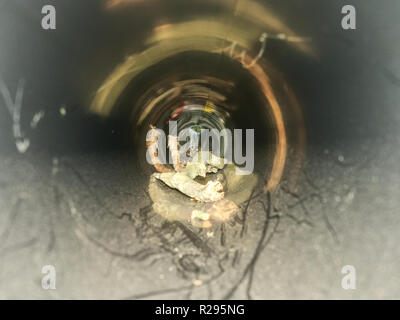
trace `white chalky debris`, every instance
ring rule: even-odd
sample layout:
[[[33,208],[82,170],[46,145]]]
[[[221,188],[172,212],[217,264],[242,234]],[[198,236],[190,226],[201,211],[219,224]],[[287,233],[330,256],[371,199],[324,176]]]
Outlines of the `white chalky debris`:
[[[193,226],[197,227],[206,228],[210,228],[212,225],[210,221],[211,215],[208,213],[204,212],[200,210],[193,210],[192,213],[191,218],[191,222]]]
[[[154,177],[162,181],[170,187],[178,190],[184,194],[192,198],[202,202],[211,202],[223,199],[224,197],[223,186],[220,181],[209,181],[204,185],[193,180],[198,176],[205,177],[208,172],[216,172],[224,167],[225,165],[224,159],[218,157],[209,152],[198,152],[193,158],[192,160],[187,163],[185,168],[179,172],[154,173]]]
[[[222,184],[218,181],[209,181],[205,186],[193,180],[190,176],[183,172],[174,173],[172,172],[170,173],[155,173],[154,177],[162,181],[167,185],[172,188],[176,189],[190,197],[203,202],[210,202],[219,200],[224,197],[223,188]]]
[[[36,112],[31,121],[30,126],[32,129],[36,129],[39,122],[44,118],[45,114],[46,113],[42,110],[38,112]]]
[[[193,209],[191,218],[194,219],[209,220],[210,218],[210,214],[207,213],[199,210],[194,210]]]
[[[196,279],[193,281],[193,285],[198,287],[203,285],[203,281],[198,279]]]
[[[13,134],[15,142],[17,149],[20,153],[25,153],[28,149],[30,145],[30,141],[24,135],[21,129],[20,121],[21,119],[21,112],[24,92],[25,82],[24,78],[19,80],[17,89],[16,94],[15,101],[12,100],[10,92],[7,86],[0,75],[0,94],[3,96],[4,102],[11,116],[13,124]]]
[[[22,154],[26,152],[28,149],[30,145],[30,140],[26,138],[17,138],[16,143],[17,150]]]

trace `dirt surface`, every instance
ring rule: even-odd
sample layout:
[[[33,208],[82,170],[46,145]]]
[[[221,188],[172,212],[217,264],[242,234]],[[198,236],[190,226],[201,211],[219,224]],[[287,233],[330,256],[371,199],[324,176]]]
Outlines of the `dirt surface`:
[[[398,178],[387,172],[395,172],[397,162],[394,156],[376,159],[367,165],[346,167],[321,150],[311,173],[305,170],[300,189],[296,191],[282,189],[274,193],[265,194],[255,191],[250,201],[241,206],[241,214],[231,223],[222,224],[211,230],[196,229],[186,222],[169,222],[152,210],[152,204],[146,190],[147,178],[128,168],[134,159],[122,154],[61,157],[56,170],[51,158],[39,155],[29,159],[18,157],[1,157],[1,164],[1,268],[2,298],[252,298],[393,298],[399,294],[395,275],[399,267],[397,239],[400,219],[397,213],[398,200],[395,196]],[[357,266],[358,290],[346,291],[341,288],[341,268],[348,264]],[[48,264],[55,265],[57,272],[57,291],[46,291],[41,288],[41,267]]]

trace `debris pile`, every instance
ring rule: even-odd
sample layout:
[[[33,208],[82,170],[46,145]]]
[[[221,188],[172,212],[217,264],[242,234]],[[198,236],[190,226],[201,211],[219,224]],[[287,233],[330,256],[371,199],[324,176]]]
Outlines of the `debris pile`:
[[[197,153],[186,165],[180,172],[169,172],[155,173],[154,177],[162,181],[170,187],[178,190],[193,199],[203,202],[212,202],[220,200],[224,198],[223,186],[220,180],[216,180],[208,181],[205,185],[195,180],[198,177],[206,178],[207,173],[217,173],[219,170],[224,168],[225,164],[224,159],[218,157],[210,152],[204,151]]]
[[[236,175],[236,165],[229,163],[223,158],[217,156],[210,151],[198,150],[191,150],[195,156],[189,157],[181,157],[176,137],[168,135],[168,143],[173,162],[173,168],[161,164],[153,165],[157,172],[150,175],[149,193],[153,202],[153,209],[169,221],[184,221],[196,228],[201,228],[213,230],[218,224],[227,222],[240,212],[239,205],[248,199],[257,182],[257,178],[254,174],[246,175]],[[146,147],[150,148],[153,143],[157,142],[157,138],[150,140]]]

